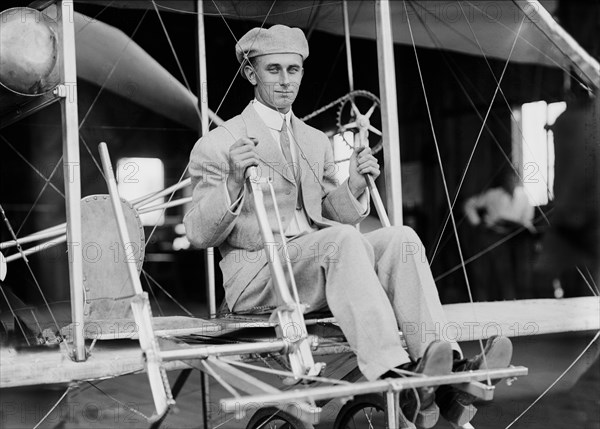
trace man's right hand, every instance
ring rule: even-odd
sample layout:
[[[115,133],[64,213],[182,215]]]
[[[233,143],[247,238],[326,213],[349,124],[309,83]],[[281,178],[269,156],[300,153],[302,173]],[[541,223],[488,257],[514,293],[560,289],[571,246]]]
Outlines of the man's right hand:
[[[241,138],[229,147],[229,174],[227,178],[227,187],[230,198],[233,202],[237,198],[244,184],[245,178],[245,172],[248,167],[258,165],[258,157],[255,151],[255,141],[249,138]]]

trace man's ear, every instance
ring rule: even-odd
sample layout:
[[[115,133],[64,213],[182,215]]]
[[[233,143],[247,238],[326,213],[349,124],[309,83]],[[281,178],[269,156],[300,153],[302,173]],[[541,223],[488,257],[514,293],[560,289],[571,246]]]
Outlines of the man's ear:
[[[256,86],[257,82],[256,72],[255,71],[253,66],[248,62],[247,62],[243,69],[243,71],[244,75],[249,82],[254,86]]]

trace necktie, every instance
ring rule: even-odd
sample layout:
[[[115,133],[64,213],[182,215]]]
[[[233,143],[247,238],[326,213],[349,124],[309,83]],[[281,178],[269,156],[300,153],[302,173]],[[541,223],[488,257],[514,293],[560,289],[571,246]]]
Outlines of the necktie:
[[[302,203],[301,182],[300,171],[299,166],[295,165],[292,158],[290,140],[288,132],[287,121],[284,117],[283,125],[280,134],[280,142],[283,153],[288,165],[291,169],[293,173],[297,187],[297,196],[296,209],[299,210],[303,208]]]

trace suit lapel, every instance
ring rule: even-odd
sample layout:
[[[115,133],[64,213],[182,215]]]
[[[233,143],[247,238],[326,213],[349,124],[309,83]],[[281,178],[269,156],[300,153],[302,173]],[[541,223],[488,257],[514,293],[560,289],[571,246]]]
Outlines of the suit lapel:
[[[241,115],[246,127],[247,136],[258,139],[259,142],[255,149],[258,156],[266,165],[270,171],[271,169],[277,172],[288,181],[295,185],[295,181],[290,168],[284,168],[286,165],[286,161],[280,148],[278,143],[274,140],[269,129],[256,112],[251,103],[242,113]]]
[[[293,139],[292,144],[297,144],[298,158],[302,175],[302,183],[308,179],[312,178],[312,173],[310,172],[315,163],[319,162],[318,153],[311,144],[310,129],[305,123],[300,120],[294,115],[292,115],[292,121]]]

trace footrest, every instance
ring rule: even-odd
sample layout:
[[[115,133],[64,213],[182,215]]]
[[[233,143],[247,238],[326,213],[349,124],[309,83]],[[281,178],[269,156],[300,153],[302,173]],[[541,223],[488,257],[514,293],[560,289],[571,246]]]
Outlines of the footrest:
[[[478,410],[472,405],[464,405],[454,400],[451,405],[445,410],[443,417],[450,422],[453,427],[458,428],[467,428],[470,426],[469,423],[473,418]]]
[[[415,422],[417,427],[426,429],[431,428],[435,426],[439,418],[440,412],[439,407],[434,402],[432,405],[423,410],[420,410],[418,414]]]
[[[495,386],[491,386],[478,381],[471,381],[471,382],[453,385],[453,387],[459,390],[486,401],[489,401],[493,399],[495,388]]]

